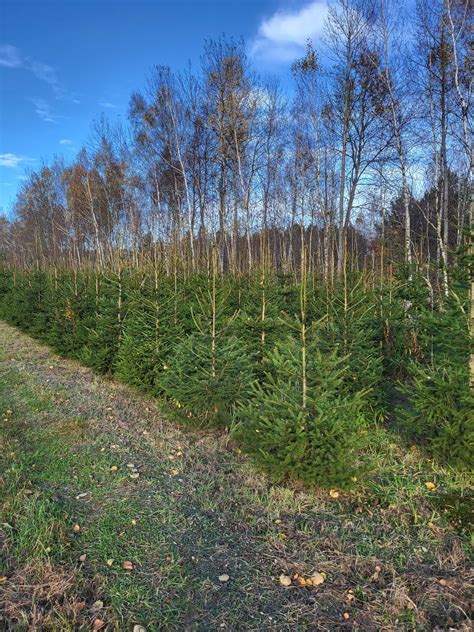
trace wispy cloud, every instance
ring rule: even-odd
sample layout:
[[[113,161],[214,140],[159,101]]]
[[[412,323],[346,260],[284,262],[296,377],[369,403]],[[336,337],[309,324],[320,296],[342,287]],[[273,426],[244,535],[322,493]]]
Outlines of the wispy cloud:
[[[23,63],[21,55],[19,50],[15,47],[11,45],[6,44],[0,46],[0,66],[11,68],[18,68],[22,67]]]
[[[31,101],[34,105],[35,109],[35,113],[45,122],[56,123],[58,122],[58,117],[54,114],[51,106],[45,99],[41,98],[32,98]]]
[[[59,144],[62,145],[72,145],[73,143],[73,141],[69,139],[61,139],[60,141],[59,139]]]
[[[316,41],[322,33],[328,10],[327,0],[315,0],[294,11],[287,11],[279,10],[269,17],[264,19],[259,27],[257,35],[251,47],[251,51],[255,56],[265,59],[278,62],[289,62],[303,53],[306,42],[310,38]]]
[[[0,46],[0,66],[15,69],[23,69],[32,73],[38,79],[50,85],[54,93],[57,98],[62,98],[66,97],[66,91],[59,79],[56,69],[52,66],[36,59],[30,56],[23,55],[20,49],[10,44],[5,44]]]
[[[101,100],[99,103],[99,106],[104,108],[108,108],[110,109],[118,107],[113,103],[109,101],[105,100]]]
[[[8,168],[16,168],[22,166],[26,162],[31,162],[32,159],[24,156],[17,155],[13,153],[5,153],[0,155],[0,166]]]
[[[57,70],[52,66],[29,56],[23,54],[20,49],[10,44],[0,45],[0,65],[6,68],[23,70],[31,73],[39,80],[49,85],[56,100],[66,100],[79,104],[79,100],[63,86],[58,76]],[[29,100],[34,104],[35,113],[44,121],[50,123],[56,123],[60,117],[56,114],[48,101],[43,98],[38,98],[34,97]]]

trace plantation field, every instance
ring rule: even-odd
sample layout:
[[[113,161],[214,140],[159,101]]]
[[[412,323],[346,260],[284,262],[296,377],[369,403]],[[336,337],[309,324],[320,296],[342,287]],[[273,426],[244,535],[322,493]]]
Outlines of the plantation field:
[[[7,630],[132,630],[141,625],[147,630],[469,630],[469,490],[467,477],[428,460],[416,449],[381,427],[373,435],[371,460],[378,468],[348,493],[338,490],[308,491],[296,484],[273,484],[255,471],[223,431],[191,430],[165,420],[155,401],[58,356],[12,327],[0,323],[1,511],[0,626]]]

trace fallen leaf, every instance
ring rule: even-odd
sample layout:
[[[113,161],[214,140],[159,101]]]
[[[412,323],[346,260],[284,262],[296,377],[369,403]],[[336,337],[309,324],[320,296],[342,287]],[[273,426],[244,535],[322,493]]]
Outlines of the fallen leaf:
[[[119,468],[115,465],[114,465],[110,467],[110,471],[117,471],[118,469]]]
[[[349,613],[345,612],[343,615],[343,618],[346,620],[348,620],[350,617]]]
[[[127,463],[127,468],[131,468],[131,469],[135,468],[135,465],[132,463]]]
[[[0,579],[0,583],[5,583],[7,581],[7,577],[5,576],[1,576]]]
[[[134,568],[134,566],[132,562],[128,561],[124,561],[122,564],[122,568],[125,570],[133,570]]]
[[[447,585],[447,581],[445,579],[441,579],[440,578],[439,583],[441,586],[445,586]]]
[[[73,531],[76,533],[78,533],[81,529],[81,527],[77,524],[76,523],[73,527]]]
[[[146,632],[146,628],[140,625],[134,625],[133,630],[133,632]]]
[[[179,473],[178,470],[174,469],[173,468],[170,472],[171,477],[172,476],[176,476]]]
[[[336,490],[331,489],[329,492],[329,495],[333,498],[338,498],[339,496],[339,492]]]
[[[323,584],[325,580],[325,576],[318,572],[314,572],[311,577],[312,583],[315,587],[316,586]]]
[[[436,489],[436,484],[431,481],[427,481],[429,482],[425,482],[425,487],[430,490],[433,491]]]
[[[97,600],[92,604],[92,608],[97,609],[102,609],[104,605],[102,600]]]
[[[85,554],[81,554],[79,558],[80,562],[85,562],[85,561],[87,557],[87,555]]]
[[[93,623],[93,630],[100,630],[105,624],[105,622],[98,618],[96,618]]]
[[[229,575],[225,574],[223,574],[218,577],[219,581],[224,582],[228,582],[230,578]]]
[[[131,473],[129,477],[132,479],[138,479],[140,475],[138,472],[133,472],[135,473]]]
[[[111,559],[107,559],[106,563],[110,568],[113,565],[114,561],[114,559],[110,558]]]
[[[131,524],[135,526],[137,523],[136,519],[132,519],[131,522]]]
[[[85,497],[86,495],[87,497],[88,492],[85,492],[81,493],[77,495],[76,494],[76,499],[78,500]]]
[[[291,578],[288,575],[282,574],[279,577],[279,581],[282,586],[286,587],[290,586],[292,582]]]

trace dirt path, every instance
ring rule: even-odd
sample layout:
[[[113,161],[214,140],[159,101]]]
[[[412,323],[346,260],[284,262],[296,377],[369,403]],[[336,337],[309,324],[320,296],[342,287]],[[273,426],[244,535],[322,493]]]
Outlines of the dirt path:
[[[467,629],[467,589],[469,577],[464,538],[434,513],[424,482],[428,474],[421,471],[417,455],[402,455],[394,445],[387,462],[387,481],[372,481],[372,486],[350,494],[306,493],[293,486],[273,485],[255,471],[222,434],[187,430],[165,421],[155,403],[117,383],[95,375],[72,361],[64,360],[11,327],[0,322],[0,400],[2,452],[0,459],[3,561],[0,570],[0,605],[5,629],[58,630],[132,630],[138,623],[149,630],[358,630]],[[286,588],[279,584],[280,574],[310,578],[315,571],[324,575],[321,586],[299,586],[297,578]],[[130,562],[131,570],[123,569],[123,562]]]

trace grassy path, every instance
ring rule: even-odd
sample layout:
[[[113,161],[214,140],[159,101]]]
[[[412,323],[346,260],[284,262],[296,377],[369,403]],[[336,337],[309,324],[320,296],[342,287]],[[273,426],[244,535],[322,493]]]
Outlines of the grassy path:
[[[0,550],[0,628],[8,630],[141,630],[221,630],[469,630],[468,594],[467,481],[428,462],[382,430],[374,434],[374,460],[379,464],[366,485],[350,493],[305,492],[295,486],[273,485],[255,471],[222,434],[186,430],[164,420],[154,402],[56,355],[12,328],[0,322]],[[280,574],[309,578],[315,571],[324,575],[320,586],[280,585]],[[425,482],[434,482],[436,490],[429,489]]]

